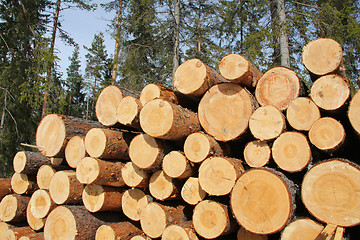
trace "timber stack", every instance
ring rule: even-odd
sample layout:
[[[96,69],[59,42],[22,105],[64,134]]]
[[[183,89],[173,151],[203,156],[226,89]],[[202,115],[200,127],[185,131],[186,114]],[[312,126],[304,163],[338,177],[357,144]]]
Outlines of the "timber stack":
[[[190,59],[179,66],[174,75],[174,90],[157,84],[147,84],[140,93],[114,85],[104,88],[97,99],[96,108],[97,122],[56,114],[46,115],[39,124],[35,135],[38,152],[20,151],[13,157],[14,173],[12,179],[1,179],[0,192],[0,239],[78,239],[123,239],[127,240],[154,239],[172,240],[223,239],[280,239],[285,240],[356,239],[360,222],[360,170],[357,149],[360,143],[360,91],[352,96],[343,65],[342,48],[335,40],[322,38],[309,42],[303,49],[303,64],[308,70],[313,82],[309,90],[293,70],[280,66],[272,68],[262,74],[250,61],[238,54],[228,54],[219,62],[219,72],[197,59]]]

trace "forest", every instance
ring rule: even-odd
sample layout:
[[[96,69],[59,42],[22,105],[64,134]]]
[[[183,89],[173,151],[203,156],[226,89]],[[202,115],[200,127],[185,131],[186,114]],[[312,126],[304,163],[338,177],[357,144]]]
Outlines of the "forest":
[[[275,66],[284,66],[293,69],[309,88],[311,84],[309,74],[301,62],[302,47],[308,42],[320,37],[333,38],[343,46],[346,72],[353,94],[358,87],[358,79],[360,75],[360,2],[356,0],[172,0],[107,0],[98,5],[90,0],[0,0],[0,7],[0,176],[11,176],[12,160],[16,152],[23,149],[22,143],[34,144],[36,128],[44,115],[51,113],[57,113],[95,120],[94,107],[96,99],[101,89],[110,84],[116,84],[134,90],[141,90],[146,84],[157,83],[172,88],[172,77],[175,70],[181,63],[189,59],[197,58],[217,70],[220,59],[230,53],[238,53],[247,58],[263,72]],[[107,27],[113,38],[115,49],[114,53],[108,53],[104,44],[104,33],[94,34],[91,46],[81,46],[72,39],[70,32],[62,28],[61,13],[71,8],[77,8],[83,11],[92,11],[97,8],[103,8],[113,17],[112,24]],[[69,56],[70,64],[66,69],[66,78],[58,65],[59,59],[56,55],[55,42],[57,36],[73,48],[73,54]],[[80,62],[79,48],[86,48],[85,63]],[[85,71],[81,71],[83,65]]]

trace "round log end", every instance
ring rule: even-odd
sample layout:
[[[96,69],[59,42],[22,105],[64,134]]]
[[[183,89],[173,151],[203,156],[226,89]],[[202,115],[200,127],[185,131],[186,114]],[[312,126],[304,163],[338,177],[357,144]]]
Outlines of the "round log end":
[[[127,96],[122,99],[118,105],[116,115],[117,113],[117,121],[122,124],[125,125],[130,125],[130,127],[133,123],[133,121],[137,119],[141,109],[142,105],[138,102],[139,100],[131,96]]]
[[[173,192],[175,187],[173,183],[172,178],[166,175],[163,170],[159,170],[154,173],[153,174],[150,178],[149,185],[149,190],[151,195],[155,198],[159,200],[164,200],[168,198],[172,195]]]
[[[152,166],[156,161],[160,153],[160,149],[158,143],[156,139],[146,134],[139,134],[133,138],[129,146],[129,155],[132,162],[137,166],[142,169],[146,169]]]
[[[65,158],[68,164],[71,168],[76,168],[79,162],[82,158],[86,157],[86,152],[85,147],[84,138],[79,136],[74,136],[72,137],[71,137],[66,146],[65,151]]]
[[[189,135],[186,139],[184,143],[184,152],[189,161],[193,162],[198,163],[204,160],[208,157],[210,153],[211,147],[209,140],[203,133],[199,132],[195,133],[193,133]]]
[[[100,169],[98,161],[94,158],[90,157],[84,157],[79,163],[76,170],[76,176],[80,183],[86,184],[90,184],[94,182],[96,180],[100,173]]]
[[[84,205],[87,210],[91,212],[98,212],[102,207],[104,203],[105,196],[104,195],[104,190],[102,186],[94,184],[90,184],[86,186],[83,191],[82,198]]]
[[[162,97],[161,96],[161,91],[158,85],[156,84],[148,84],[142,89],[139,100],[143,106],[148,102],[154,99]]]
[[[102,125],[107,126],[112,126],[116,124],[117,123],[117,119],[116,110],[118,105],[120,101],[124,96],[123,92],[122,91],[118,86],[114,85],[109,85],[101,91],[101,92],[97,99],[95,109],[96,115],[98,120]]]
[[[246,75],[249,71],[250,66],[250,62],[242,56],[238,54],[229,54],[224,57],[221,60],[219,64],[219,71],[222,76],[228,80],[234,82],[241,82],[245,80],[245,81],[248,79],[242,79],[249,77]],[[250,81],[251,83],[251,78]]]
[[[19,173],[14,173],[11,179],[11,186],[14,192],[15,193],[20,194],[24,194],[28,191],[31,184],[27,174]]]
[[[82,234],[77,232],[77,224],[72,212],[67,208],[64,206],[59,206],[56,208],[48,215],[44,229],[44,233],[45,239],[53,240],[58,239],[76,239],[76,235],[80,234]]]
[[[52,177],[56,172],[56,171],[52,166],[48,165],[44,165],[39,168],[36,178],[37,180],[37,184],[40,189],[49,189],[49,187],[50,181]]]
[[[301,218],[292,222],[285,227],[281,234],[281,240],[297,240],[312,239],[316,239],[318,235],[322,232],[324,226],[308,218]]]
[[[290,125],[295,129],[301,131],[309,131],[310,128],[313,123],[321,117],[319,108],[317,106],[310,98],[303,97],[299,97],[299,98],[294,99],[290,104],[286,111],[286,117]]]
[[[26,211],[26,219],[28,224],[33,230],[37,231],[42,230],[45,224],[46,218],[37,218],[32,214],[31,207],[31,201],[29,201]]]
[[[116,240],[116,234],[115,232],[110,226],[106,225],[102,225],[97,229],[95,237],[95,240]]]
[[[71,189],[69,177],[69,174],[74,175],[75,175],[75,172],[71,171],[72,172],[64,171],[59,171],[54,174],[50,182],[49,187],[49,193],[51,197],[52,200],[57,204],[64,204],[68,198],[70,194]]]
[[[124,214],[130,219],[135,221],[139,221],[141,212],[147,205],[149,203],[148,198],[142,190],[135,188],[133,189],[129,189],[124,192],[122,199],[122,209]]]
[[[360,134],[360,117],[359,119],[360,113],[360,91],[357,91],[356,93],[351,100],[349,106],[348,113],[348,117],[351,124],[354,129],[359,136]]]
[[[162,168],[165,174],[170,177],[173,178],[178,178],[180,177],[186,172],[188,164],[188,160],[186,158],[181,152],[177,151],[171,151],[171,152],[164,156],[164,158],[162,164]]]
[[[127,162],[121,170],[122,176],[125,184],[130,187],[142,187],[144,186],[140,186],[148,179],[148,173],[144,170],[138,167],[132,162]]]
[[[13,159],[13,168],[16,173],[21,173],[25,168],[27,162],[27,158],[25,152],[26,151],[20,151],[16,153]]]
[[[107,144],[107,139],[106,135],[103,130],[103,129],[98,128],[94,128],[90,130],[89,130],[85,138],[85,148],[87,153],[92,157],[97,158],[101,156],[102,155]]]
[[[147,204],[147,206],[141,211],[140,220],[141,227],[145,234],[152,238],[157,238],[161,236],[167,225],[167,217],[165,212],[160,205],[154,202]]]
[[[176,225],[169,225],[164,231],[162,235],[162,240],[198,240],[198,238],[194,231],[191,231],[187,232],[183,227]]]
[[[48,192],[45,190],[40,189],[40,190],[35,191],[32,195],[30,199],[31,208],[30,209],[31,212],[34,217],[39,219],[41,218],[45,218],[48,214],[50,211],[53,204],[50,196]]]
[[[246,145],[243,152],[245,162],[251,167],[257,168],[265,166],[269,161],[270,159],[271,154],[271,150],[269,146],[265,141],[255,140],[246,144]]]
[[[181,190],[181,196],[183,200],[187,203],[191,205],[195,205],[200,202],[206,197],[206,193],[201,187],[199,183],[199,179],[195,177],[189,177],[184,184]]]
[[[17,206],[18,202],[16,197],[12,195],[7,195],[1,200],[0,205],[0,220],[5,222],[9,222],[13,220],[15,218],[17,210]]]

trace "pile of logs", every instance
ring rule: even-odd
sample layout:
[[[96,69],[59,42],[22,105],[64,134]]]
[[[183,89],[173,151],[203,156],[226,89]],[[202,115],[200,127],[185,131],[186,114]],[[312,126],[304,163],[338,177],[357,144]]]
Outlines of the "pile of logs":
[[[241,55],[229,54],[219,62],[219,72],[197,59],[192,59],[180,64],[174,75],[174,90],[155,84],[149,84],[139,93],[114,85],[104,88],[98,98],[96,105],[97,122],[56,114],[50,114],[41,119],[35,136],[38,152],[20,151],[13,158],[14,174],[11,179],[1,179],[0,192],[0,239],[80,239],[123,239],[127,240],[154,239],[174,240],[219,239],[281,239],[285,240],[356,239],[360,217],[360,168],[357,164],[360,129],[360,91],[352,97],[343,66],[342,48],[335,40],[322,38],[309,42],[303,49],[303,63],[310,73],[313,84],[308,90],[295,72],[285,67],[274,67],[263,74],[250,62]]]

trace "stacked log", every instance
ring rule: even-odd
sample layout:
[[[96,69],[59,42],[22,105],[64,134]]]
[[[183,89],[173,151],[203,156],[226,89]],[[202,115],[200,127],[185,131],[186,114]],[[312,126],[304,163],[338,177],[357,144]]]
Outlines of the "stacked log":
[[[149,84],[139,93],[112,84],[103,89],[96,103],[97,122],[56,114],[48,114],[40,121],[36,134],[37,152],[19,151],[13,159],[14,173],[12,179],[1,179],[0,192],[0,239],[132,239],[185,239],[189,240],[206,239],[330,239],[339,240],[348,237],[355,239],[360,223],[360,170],[356,145],[360,143],[360,92],[351,97],[348,83],[344,76],[341,47],[331,39],[317,39],[303,48],[303,61],[314,82],[308,92],[295,72],[285,67],[274,67],[263,74],[246,58],[237,54],[229,54],[219,62],[219,72],[197,59],[190,59],[179,66],[174,75],[175,90],[158,84]]]

